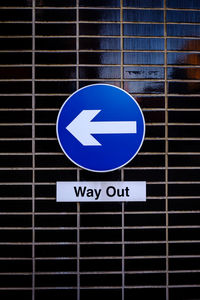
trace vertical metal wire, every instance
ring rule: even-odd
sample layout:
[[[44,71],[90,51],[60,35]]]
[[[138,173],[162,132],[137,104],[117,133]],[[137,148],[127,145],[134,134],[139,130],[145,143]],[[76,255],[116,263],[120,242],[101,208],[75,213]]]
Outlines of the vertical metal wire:
[[[77,300],[80,300],[80,203],[77,203]],[[79,177],[78,174],[79,176],[79,171],[77,171],[77,182]]]
[[[165,202],[166,222],[166,300],[170,299],[169,298],[169,287],[168,289],[169,283],[169,260],[168,255],[169,255],[168,234],[168,92],[167,71],[167,34],[166,5],[166,0],[164,0],[164,51],[164,58],[165,88]]]
[[[33,0],[32,3],[32,300],[36,299],[35,298],[35,0]]]
[[[122,215],[121,222],[122,230],[121,234],[122,250],[122,300],[124,300],[125,281],[125,253],[124,234],[124,202],[122,202]],[[123,0],[121,0],[120,3],[120,40],[121,58],[121,67],[120,65],[121,71],[121,80],[120,85],[122,89],[123,87],[123,77],[124,79],[123,72]],[[125,169],[121,168],[121,181],[124,181],[124,170]]]
[[[80,203],[77,203],[77,300],[80,300]],[[76,88],[78,91],[79,87],[79,0],[76,0]],[[80,170],[81,169],[77,168],[77,181],[80,181]]]

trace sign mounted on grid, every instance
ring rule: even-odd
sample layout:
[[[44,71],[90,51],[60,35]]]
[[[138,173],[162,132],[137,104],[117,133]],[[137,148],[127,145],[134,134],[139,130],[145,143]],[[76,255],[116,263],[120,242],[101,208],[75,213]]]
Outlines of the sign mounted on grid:
[[[120,88],[111,85],[103,84],[93,84],[80,89],[71,95],[65,102],[60,110],[57,120],[57,135],[60,146],[67,157],[74,163],[80,167],[93,172],[109,172],[120,168],[132,160],[138,152],[143,142],[145,133],[145,124],[143,114],[136,100],[129,94]]]
[[[115,202],[130,201],[128,202],[146,201],[146,182],[139,181],[131,182],[116,182],[110,181],[112,182],[57,182],[57,194],[56,196],[57,202]]]
[[[122,167],[131,161],[137,154],[143,143],[145,132],[145,123],[142,111],[134,98],[124,90],[115,86],[104,84],[93,84],[80,89],[71,95],[65,102],[61,108],[57,120],[57,135],[59,143],[65,155],[74,163],[81,168],[94,172],[106,172],[113,171]],[[146,182],[141,181],[127,182],[57,182],[57,196],[56,198],[58,202],[89,202],[140,201],[146,201]]]

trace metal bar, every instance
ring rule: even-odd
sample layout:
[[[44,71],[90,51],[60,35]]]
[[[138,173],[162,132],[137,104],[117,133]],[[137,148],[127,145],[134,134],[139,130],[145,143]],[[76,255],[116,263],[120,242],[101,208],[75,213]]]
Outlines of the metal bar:
[[[165,45],[164,54],[164,67],[165,87],[165,140],[165,188],[166,202],[165,200],[166,218],[166,300],[169,300],[169,248],[168,241],[169,237],[168,228],[169,223],[168,218],[168,146],[169,148],[168,141],[168,83],[167,78],[168,80],[167,63],[167,15],[166,0],[164,0],[164,47]]]
[[[124,212],[125,208],[124,205],[124,201],[122,204],[121,220],[122,228],[122,234],[121,232],[122,238],[122,300],[126,299],[125,298],[125,246],[124,242],[125,238],[124,233],[124,221],[125,223],[124,216]],[[124,79],[124,70],[123,66],[124,64],[123,45],[123,0],[120,0],[120,40],[121,58],[121,63],[120,67],[121,71],[120,73],[121,79],[120,85],[123,90],[124,87],[123,81]],[[124,181],[124,170],[125,169],[121,168],[121,181]]]
[[[35,249],[35,198],[35,0],[32,0],[32,300],[35,300]]]
[[[77,300],[80,300],[80,203],[77,203]],[[79,0],[76,0],[76,90],[80,89],[79,88]],[[80,170],[81,169],[77,168],[77,181],[80,181]]]

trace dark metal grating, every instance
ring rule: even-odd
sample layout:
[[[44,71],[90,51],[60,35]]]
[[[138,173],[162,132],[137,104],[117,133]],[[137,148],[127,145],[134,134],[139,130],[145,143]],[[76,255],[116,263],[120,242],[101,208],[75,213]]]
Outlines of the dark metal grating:
[[[1,98],[0,119],[0,288],[0,300],[15,298],[38,300],[43,299],[84,299],[105,298],[126,299],[183,300],[200,299],[200,197],[200,136],[199,105],[200,77],[200,0],[16,0],[0,0],[0,94]],[[63,154],[56,139],[55,126],[58,111],[65,99],[79,87],[98,82],[110,83],[123,88],[134,96],[142,108],[146,122],[146,137],[142,149],[135,159],[122,169],[107,174],[96,174],[76,168]],[[80,204],[56,203],[55,195],[56,181],[147,180],[147,203],[84,203]]]

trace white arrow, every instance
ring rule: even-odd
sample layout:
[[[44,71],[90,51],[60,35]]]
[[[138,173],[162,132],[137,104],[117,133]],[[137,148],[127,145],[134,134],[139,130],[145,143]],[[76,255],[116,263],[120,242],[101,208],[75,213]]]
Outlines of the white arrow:
[[[87,146],[101,146],[101,144],[91,135],[94,134],[133,134],[137,132],[136,123],[136,121],[112,121],[100,122],[102,121],[94,122],[96,121],[91,122],[92,120],[101,110],[84,110],[80,112],[80,113],[66,128],[82,145]]]

